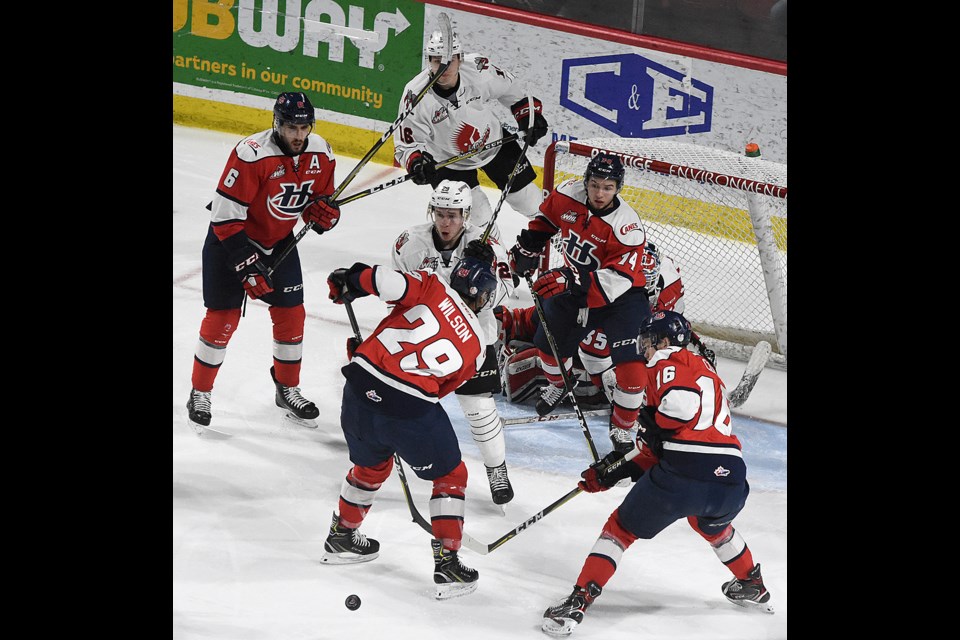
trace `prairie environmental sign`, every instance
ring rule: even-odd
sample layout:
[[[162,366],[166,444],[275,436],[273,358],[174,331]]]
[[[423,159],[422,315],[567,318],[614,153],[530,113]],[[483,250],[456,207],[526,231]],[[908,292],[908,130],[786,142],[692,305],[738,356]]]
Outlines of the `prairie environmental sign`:
[[[424,4],[407,0],[173,0],[173,82],[270,98],[284,91],[304,91],[316,108],[388,122],[395,120],[404,84],[421,70],[424,23]]]

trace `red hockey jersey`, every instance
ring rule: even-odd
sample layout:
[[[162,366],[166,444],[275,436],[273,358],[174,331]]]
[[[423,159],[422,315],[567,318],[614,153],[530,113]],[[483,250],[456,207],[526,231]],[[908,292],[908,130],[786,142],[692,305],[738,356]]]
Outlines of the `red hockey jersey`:
[[[322,195],[332,195],[336,159],[328,142],[318,134],[309,134],[304,152],[297,156],[286,156],[273,140],[273,130],[269,129],[244,138],[232,151],[220,178],[211,206],[212,220],[215,233],[222,240],[244,230],[249,238],[268,251],[289,234],[309,202]]]
[[[429,271],[414,271],[401,273],[379,265],[361,275],[362,286],[393,306],[390,313],[357,349],[352,362],[387,386],[423,400],[434,402],[452,392],[476,373],[485,358],[485,338],[480,321],[459,296],[441,277]]]
[[[641,262],[646,236],[644,227],[638,214],[625,202],[617,198],[615,208],[601,216],[588,211],[586,189],[581,179],[571,179],[560,184],[541,204],[539,214],[527,225],[531,231],[560,232],[565,240],[565,256],[567,264],[577,269],[581,283],[588,284],[587,306],[593,308],[606,306],[633,287],[644,287],[645,279]]]
[[[647,404],[656,408],[655,421],[663,431],[663,452],[661,459],[685,475],[701,479],[733,483],[743,481],[746,471],[739,439],[732,432],[731,417],[723,383],[716,371],[705,358],[684,348],[675,346],[657,351],[648,364]]]

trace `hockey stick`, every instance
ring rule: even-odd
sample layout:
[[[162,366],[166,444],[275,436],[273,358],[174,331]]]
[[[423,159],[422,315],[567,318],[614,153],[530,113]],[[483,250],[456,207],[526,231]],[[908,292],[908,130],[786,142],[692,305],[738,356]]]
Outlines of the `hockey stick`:
[[[402,123],[413,111],[445,72],[449,66],[452,59],[452,28],[449,17],[444,13],[440,13],[438,19],[444,35],[444,51],[443,62],[430,80],[413,99],[407,109],[402,113],[397,118],[347,176],[336,188],[330,196],[330,200],[336,200],[342,192],[352,181]],[[268,271],[268,275],[272,275],[275,270],[296,246],[313,226],[314,222],[308,222],[296,235],[293,242],[281,253]]]
[[[728,395],[728,401],[731,407],[735,408],[741,406],[747,399],[753,389],[769,358],[773,348],[768,341],[761,341],[755,346],[739,383]]]
[[[577,486],[549,505],[491,543],[487,544],[478,541],[464,531],[462,535],[462,544],[472,551],[485,556],[557,509],[584,490]],[[419,513],[414,503],[399,456],[394,455],[401,483],[413,521],[433,536],[431,524]],[[621,459],[603,468],[603,472],[610,471],[631,460],[641,452],[635,447]]]
[[[521,167],[527,151],[529,147],[529,139],[525,137],[524,145],[505,186],[491,218],[486,227],[480,239],[480,243],[486,243],[492,230],[494,224],[503,203],[512,186],[513,182]],[[530,130],[534,125],[534,110],[532,97],[528,95],[529,125]]]
[[[560,356],[558,348],[552,334],[548,328],[546,318],[539,297],[535,292],[531,276],[528,272],[525,277],[535,305],[545,337],[550,347],[553,356],[557,361],[562,379],[591,452],[594,462],[599,461],[599,456],[591,435],[585,418],[574,393],[574,387],[569,374],[566,370],[563,360]]]
[[[754,349],[738,384],[727,396],[731,408],[736,408],[742,405],[748,398],[765,366],[772,351],[772,347],[768,341],[760,341]],[[575,413],[560,413],[543,416],[537,415],[503,419],[504,426],[572,419],[580,417]],[[589,416],[603,416],[610,415],[611,408],[583,411],[580,415]]]
[[[517,134],[511,134],[496,141],[488,143],[480,147],[437,163],[436,167],[440,169],[488,150],[501,146],[506,143],[511,142],[517,139]],[[337,206],[357,200],[390,187],[404,183],[412,178],[414,174],[406,174],[404,175],[367,189],[362,191],[357,192],[336,201]]]
[[[544,416],[537,415],[503,419],[504,426],[543,422],[549,422],[568,419],[575,419],[579,417],[576,413],[554,413]],[[610,408],[581,411],[581,414],[586,417],[601,416],[608,416],[612,413]]]

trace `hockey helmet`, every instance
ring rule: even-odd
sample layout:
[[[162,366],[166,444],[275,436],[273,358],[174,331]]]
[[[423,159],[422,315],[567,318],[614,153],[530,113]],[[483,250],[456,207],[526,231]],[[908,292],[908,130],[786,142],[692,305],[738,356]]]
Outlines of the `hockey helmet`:
[[[442,62],[445,51],[445,45],[443,33],[438,30],[432,32],[424,49],[424,58],[428,64],[431,56],[440,57]],[[451,56],[460,55],[462,59],[462,46],[459,37],[457,33],[452,33]]]
[[[684,347],[690,342],[692,330],[689,321],[676,311],[656,311],[641,321],[637,341],[637,352],[642,357],[649,345],[655,347],[663,338],[668,338],[670,345]]]
[[[465,183],[460,181],[442,180],[432,194],[427,212],[430,219],[436,222],[435,210],[439,208],[448,209],[461,209],[464,225],[468,220],[472,206],[472,189]]]
[[[653,242],[647,240],[641,260],[641,267],[646,279],[646,283],[645,287],[648,295],[654,295],[657,287],[661,266],[661,256],[659,250]]]
[[[620,158],[611,153],[599,152],[589,163],[584,174],[584,185],[594,176],[600,179],[609,179],[616,181],[617,193],[622,189],[625,172],[624,166]]]
[[[313,105],[303,92],[284,92],[279,95],[275,103],[273,111],[274,115],[274,130],[278,132],[282,124],[307,124],[313,126],[315,122],[315,113]]]
[[[492,303],[498,284],[498,280],[492,265],[485,263],[477,258],[468,256],[458,261],[451,272],[450,279],[450,284],[453,289],[461,294],[475,312],[478,312]]]

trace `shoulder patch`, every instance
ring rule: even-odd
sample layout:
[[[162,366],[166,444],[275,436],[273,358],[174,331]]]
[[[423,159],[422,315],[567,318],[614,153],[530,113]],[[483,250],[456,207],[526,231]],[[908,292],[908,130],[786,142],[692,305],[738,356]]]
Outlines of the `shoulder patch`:
[[[397,239],[395,243],[395,252],[399,255],[402,247],[406,244],[409,239],[409,231],[404,231]]]

